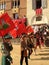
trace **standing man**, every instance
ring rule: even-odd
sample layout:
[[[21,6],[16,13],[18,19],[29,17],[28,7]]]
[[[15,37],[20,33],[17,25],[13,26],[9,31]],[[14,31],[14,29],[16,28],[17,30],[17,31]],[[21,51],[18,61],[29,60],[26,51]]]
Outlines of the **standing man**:
[[[4,36],[3,41],[1,48],[2,56],[2,61],[1,65],[11,65],[12,59],[12,57],[10,55],[10,50],[11,52],[13,48],[11,43],[10,40],[10,36],[9,38],[6,34],[6,36]]]
[[[26,35],[23,35],[21,41],[21,54],[20,65],[24,64],[23,63],[23,59],[25,58],[26,65],[28,65],[28,61],[27,54],[27,43],[26,38],[27,40]]]

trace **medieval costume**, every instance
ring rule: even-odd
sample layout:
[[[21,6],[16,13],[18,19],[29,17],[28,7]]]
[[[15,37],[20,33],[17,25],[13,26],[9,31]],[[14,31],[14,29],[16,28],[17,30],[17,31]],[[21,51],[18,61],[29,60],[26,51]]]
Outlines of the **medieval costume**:
[[[1,46],[2,57],[2,61],[1,65],[11,65],[12,59],[11,55],[10,57],[10,52],[13,48],[11,42],[10,43],[10,38],[7,38],[6,36],[3,38],[3,42]]]
[[[41,41],[40,33],[39,30],[36,34],[36,49],[38,45],[41,50],[41,45],[40,41]]]
[[[21,54],[20,65],[24,64],[23,63],[23,59],[25,58],[26,65],[28,65],[28,61],[27,54],[27,45],[26,41],[26,37],[25,34],[21,40]]]
[[[30,60],[30,55],[31,55],[33,51],[32,48],[34,48],[33,40],[31,35],[29,35],[27,40],[28,52],[28,57]]]

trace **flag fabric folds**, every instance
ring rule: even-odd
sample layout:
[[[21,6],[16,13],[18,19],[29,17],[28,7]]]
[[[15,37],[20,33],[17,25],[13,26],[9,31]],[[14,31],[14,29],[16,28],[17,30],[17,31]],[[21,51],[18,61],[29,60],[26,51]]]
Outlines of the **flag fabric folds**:
[[[14,29],[15,26],[13,22],[7,13],[4,13],[0,18],[0,22],[2,29],[0,29],[0,32],[2,36],[6,35],[10,30]]]
[[[7,34],[11,35],[13,39],[14,38],[21,36],[23,34],[31,33],[34,32],[32,27],[31,26],[27,26],[27,28],[24,23],[25,23],[25,19],[22,19],[12,20],[7,13],[4,13],[0,18],[0,36],[2,36],[2,37],[6,35]]]
[[[30,33],[34,33],[34,31],[32,27],[33,26],[28,26],[26,27],[27,33],[27,34]]]

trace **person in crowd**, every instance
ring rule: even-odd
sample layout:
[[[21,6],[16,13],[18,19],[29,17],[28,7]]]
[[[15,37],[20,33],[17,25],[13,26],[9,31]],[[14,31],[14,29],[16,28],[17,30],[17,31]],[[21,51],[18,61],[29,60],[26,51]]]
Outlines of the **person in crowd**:
[[[27,39],[25,34],[23,34],[21,38],[21,54],[20,65],[23,65],[23,60],[25,57],[25,61],[26,65],[28,65],[28,61],[27,52]]]
[[[40,50],[41,48],[41,40],[40,33],[39,30],[36,34],[36,50],[38,45]]]
[[[34,39],[31,39],[34,37],[30,34],[28,34],[27,42],[28,50],[28,57],[30,60],[30,55],[31,55],[33,51],[32,48],[34,48],[34,43],[33,45]]]
[[[36,56],[36,40],[34,36],[34,33],[31,33],[30,38],[32,43],[32,47],[34,51],[34,52]]]
[[[13,63],[12,58],[10,52],[10,50],[11,52],[13,48],[11,42],[10,41],[10,37],[7,37],[7,35],[3,37],[3,42],[1,46],[2,59],[1,65],[11,65],[12,61]]]

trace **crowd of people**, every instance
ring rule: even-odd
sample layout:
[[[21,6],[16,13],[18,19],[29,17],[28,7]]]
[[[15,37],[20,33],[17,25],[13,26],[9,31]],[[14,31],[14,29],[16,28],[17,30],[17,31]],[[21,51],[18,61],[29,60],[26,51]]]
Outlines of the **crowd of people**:
[[[25,57],[25,61],[26,65],[28,65],[28,59],[30,59],[30,56],[33,52],[33,50],[36,56],[36,53],[37,47],[38,45],[40,50],[42,45],[43,47],[44,45],[45,42],[44,42],[46,38],[46,32],[47,28],[45,27],[40,27],[42,28],[37,28],[39,29],[35,32],[37,33],[35,33],[22,34],[21,38],[20,36],[21,49],[21,52],[20,65],[23,65],[23,60]],[[3,37],[3,42],[1,46],[2,58],[2,64],[0,65],[12,65],[10,64],[14,62],[13,61],[10,53],[13,49],[13,47],[10,40],[10,36],[9,38],[7,35]]]
[[[21,54],[20,65],[23,65],[23,59],[25,58],[26,65],[28,65],[28,59],[30,59],[30,55],[32,54],[33,50],[36,56],[36,52],[38,45],[40,50],[43,45],[44,48],[45,44],[44,45],[45,41],[45,40],[47,36],[47,31],[48,33],[47,28],[48,27],[43,26],[41,27],[39,27],[37,31],[35,32],[37,33],[28,33],[27,35],[25,34],[22,35],[21,40]]]

